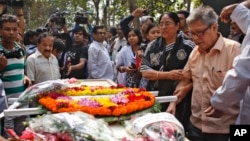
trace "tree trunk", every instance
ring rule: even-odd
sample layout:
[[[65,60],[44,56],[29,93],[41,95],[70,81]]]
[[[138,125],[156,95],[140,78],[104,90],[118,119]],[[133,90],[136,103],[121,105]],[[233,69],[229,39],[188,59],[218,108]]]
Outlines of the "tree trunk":
[[[93,0],[94,5],[95,7],[96,13],[95,22],[96,20],[96,25],[99,25],[100,21],[99,16],[99,6],[100,0]]]
[[[186,0],[187,6],[187,11],[190,11],[191,5],[191,0]]]
[[[110,4],[109,0],[104,1],[107,3],[104,3],[103,15],[102,24],[105,26],[103,27],[107,27],[106,28],[110,26],[111,25],[107,22],[109,22],[108,17],[108,8]]]

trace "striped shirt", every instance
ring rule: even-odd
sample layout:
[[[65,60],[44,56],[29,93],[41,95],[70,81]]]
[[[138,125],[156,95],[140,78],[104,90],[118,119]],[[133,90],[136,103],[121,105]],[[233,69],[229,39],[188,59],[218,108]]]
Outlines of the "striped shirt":
[[[2,77],[1,78],[3,82],[5,91],[7,96],[16,94],[16,95],[20,94],[25,90],[23,81],[24,77],[24,56],[20,58],[8,58],[7,61],[7,65],[3,71]],[[20,48],[20,46],[16,44],[15,43],[15,48]],[[1,46],[3,45],[0,45],[0,49],[5,49]]]

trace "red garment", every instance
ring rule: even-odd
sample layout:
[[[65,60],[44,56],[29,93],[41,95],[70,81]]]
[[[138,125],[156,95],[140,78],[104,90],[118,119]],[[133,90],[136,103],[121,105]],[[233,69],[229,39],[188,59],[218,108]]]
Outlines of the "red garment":
[[[136,69],[139,69],[141,64],[141,59],[137,54],[135,59],[136,65]]]

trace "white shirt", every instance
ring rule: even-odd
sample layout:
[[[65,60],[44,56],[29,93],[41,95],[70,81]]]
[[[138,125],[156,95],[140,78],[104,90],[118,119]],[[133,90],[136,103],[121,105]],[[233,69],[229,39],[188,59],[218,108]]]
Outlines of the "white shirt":
[[[250,14],[250,10],[246,7],[241,4],[235,8],[235,9],[231,15],[231,19],[237,23],[237,24],[246,35],[242,43],[242,53],[234,59],[233,67],[234,68],[227,72],[227,73],[223,82],[222,86],[218,88],[214,94],[211,98],[210,101],[213,107],[215,107],[215,108],[226,112],[229,108],[230,107],[237,103],[241,102],[241,106],[239,115],[236,124],[250,124],[250,68]]]
[[[37,49],[36,52],[28,57],[25,65],[26,67],[26,71],[27,75],[34,83],[35,84],[46,81],[60,79],[60,72],[57,58],[52,54],[51,55],[49,58],[50,59],[45,58]]]
[[[109,79],[113,80],[114,76],[113,65],[112,67],[112,62],[110,59],[109,54],[106,47],[105,47],[103,43],[98,43],[100,42],[93,41],[90,45],[88,52],[88,64],[87,62],[88,68],[89,78],[94,79]]]

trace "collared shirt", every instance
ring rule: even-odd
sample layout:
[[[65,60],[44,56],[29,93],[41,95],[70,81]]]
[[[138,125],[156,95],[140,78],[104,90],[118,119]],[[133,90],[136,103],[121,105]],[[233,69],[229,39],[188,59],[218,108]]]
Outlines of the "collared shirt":
[[[193,87],[192,97],[191,108],[192,113],[190,119],[192,124],[198,128],[202,130],[202,132],[208,133],[229,134],[229,125],[234,123],[239,112],[239,105],[235,105],[230,111],[230,113],[226,113],[220,118],[207,117],[203,110],[207,109],[210,105],[209,101],[215,90],[221,85],[226,72],[232,68],[232,64],[234,57],[240,53],[240,45],[238,42],[225,38],[223,38],[221,33],[216,43],[208,53],[199,51],[197,45],[193,51],[190,55],[187,63],[184,69],[192,79]]]
[[[34,53],[35,53],[36,49],[37,51],[37,46],[32,44],[28,45],[26,47],[26,53],[28,56]]]
[[[247,34],[246,35],[244,40],[242,44],[242,48],[243,48],[241,55],[235,58],[233,68],[235,68],[229,71],[228,71],[223,84],[219,89],[218,88],[210,101],[211,101],[212,106],[216,108],[217,109],[227,112],[228,111],[228,107],[232,107],[235,103],[239,103],[242,99],[241,106],[241,108],[236,124],[250,124],[250,69],[250,16],[250,10],[244,6],[240,4],[235,9],[231,15],[232,21],[236,21],[237,25],[243,29],[243,32]]]
[[[116,38],[114,42],[115,42],[112,52],[112,61],[115,61],[115,59],[117,55],[117,54],[121,49],[123,47],[127,45],[127,41],[125,37],[124,36],[121,40],[118,36],[118,38]]]
[[[127,41],[125,37],[124,36],[121,40],[119,37],[117,37],[114,42],[115,42],[114,46],[113,47],[112,54],[112,58],[111,58],[114,63],[114,72],[115,76],[114,80],[118,82],[117,83],[125,85],[125,79],[126,75],[125,73],[121,73],[118,71],[117,71],[116,67],[117,69],[117,59],[119,55],[119,53],[123,47],[127,45]]]
[[[40,50],[36,50],[36,52],[28,57],[25,65],[26,67],[26,71],[27,75],[34,83],[35,84],[46,81],[51,80],[55,80],[60,79],[60,74],[58,62],[57,58],[52,54],[51,55],[49,58],[49,59],[44,57],[39,51]]]
[[[112,62],[110,59],[109,54],[107,50],[104,46],[103,43],[98,43],[100,42],[93,41],[90,45],[88,52],[88,62],[87,64],[88,68],[89,78],[94,79],[109,79],[113,80],[114,76],[113,68],[112,63]]]

